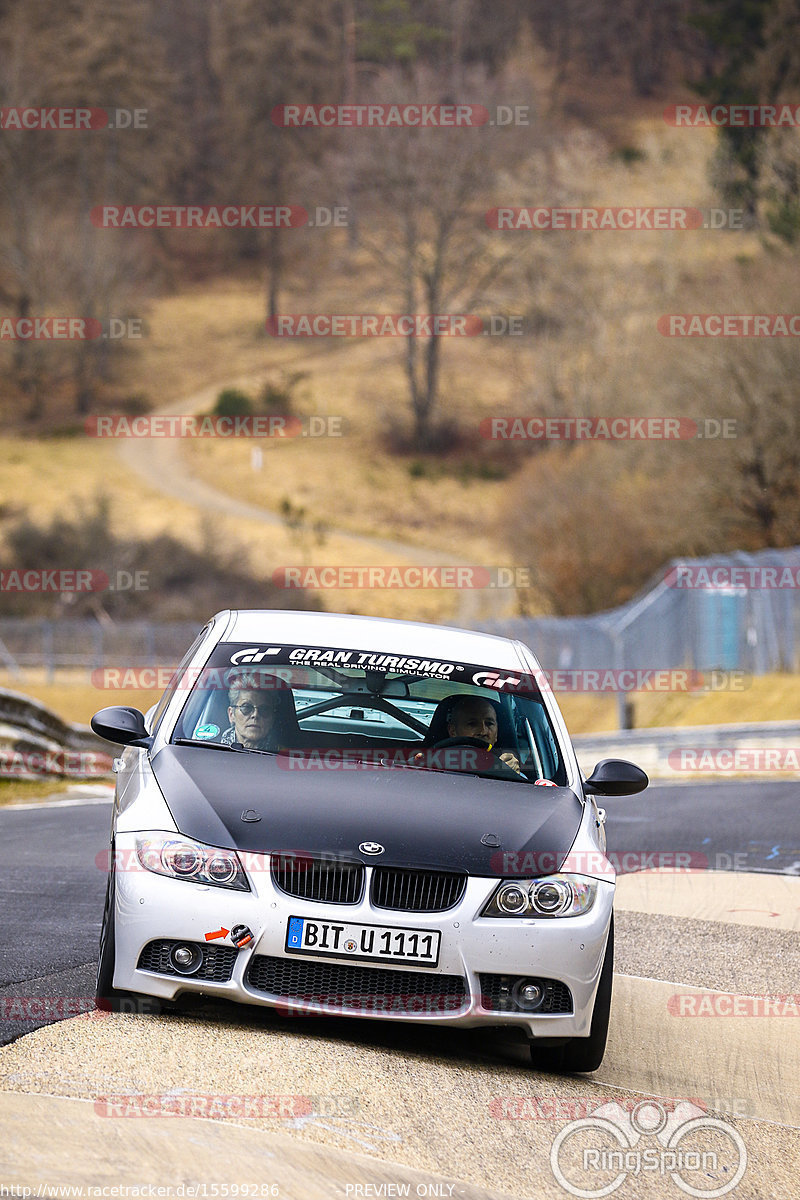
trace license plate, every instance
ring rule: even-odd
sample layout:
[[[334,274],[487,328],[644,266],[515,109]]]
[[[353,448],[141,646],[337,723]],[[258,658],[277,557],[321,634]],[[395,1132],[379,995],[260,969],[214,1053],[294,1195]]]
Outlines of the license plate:
[[[403,962],[418,965],[437,966],[441,933],[437,931],[366,925],[291,916],[288,921],[286,950],[291,953],[320,955],[343,959]]]

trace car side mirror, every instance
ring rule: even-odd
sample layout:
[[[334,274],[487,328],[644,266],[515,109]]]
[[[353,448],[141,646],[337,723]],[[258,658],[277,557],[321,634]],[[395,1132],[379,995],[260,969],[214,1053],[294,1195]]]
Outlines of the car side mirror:
[[[631,795],[642,791],[649,785],[649,779],[646,773],[635,765],[624,760],[612,759],[603,759],[595,766],[591,775],[584,783],[584,791],[594,794],[609,796]]]
[[[123,706],[112,706],[102,709],[93,716],[90,723],[94,732],[104,739],[117,744],[148,748],[152,746],[153,738],[147,731],[144,715],[138,710]]]

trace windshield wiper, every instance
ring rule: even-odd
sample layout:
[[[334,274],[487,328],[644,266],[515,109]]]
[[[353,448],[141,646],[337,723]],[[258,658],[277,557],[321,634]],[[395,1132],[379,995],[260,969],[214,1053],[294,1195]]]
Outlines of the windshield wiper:
[[[224,743],[212,740],[185,738],[177,738],[170,744],[175,745],[186,745],[206,747],[226,751],[241,752],[261,754],[267,754],[275,756],[277,752],[273,750],[254,748],[249,748],[239,743]]]
[[[228,751],[238,752],[245,749],[243,746],[203,739],[183,738],[177,738],[170,744],[177,745],[185,745],[200,746]]]

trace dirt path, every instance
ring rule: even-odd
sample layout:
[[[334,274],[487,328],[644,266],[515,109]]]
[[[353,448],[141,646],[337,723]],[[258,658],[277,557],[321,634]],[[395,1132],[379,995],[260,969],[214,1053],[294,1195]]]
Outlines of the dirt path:
[[[165,438],[120,438],[117,449],[121,460],[128,469],[139,476],[152,489],[217,517],[224,516],[254,521],[274,527],[285,527],[282,517],[274,511],[241,500],[195,477],[181,456],[178,439]],[[368,553],[389,554],[397,563],[425,566],[470,564],[451,553],[393,540],[373,537],[339,529],[328,524],[328,536],[340,539]],[[488,610],[500,616],[500,593],[476,589],[464,589],[459,595],[455,618],[458,625],[469,625]],[[229,376],[223,383],[215,383],[154,411],[153,415],[180,415],[201,413],[211,408],[222,386],[231,385]],[[257,377],[239,381],[238,386],[245,388],[256,385],[263,376],[263,369]]]

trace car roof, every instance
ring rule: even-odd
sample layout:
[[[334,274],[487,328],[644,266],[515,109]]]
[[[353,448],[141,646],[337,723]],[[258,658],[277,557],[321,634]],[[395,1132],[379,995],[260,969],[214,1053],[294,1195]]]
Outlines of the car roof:
[[[409,655],[431,659],[483,664],[518,670],[528,666],[520,652],[521,644],[511,639],[485,633],[432,624],[368,616],[289,610],[231,610],[221,640],[247,643],[268,641],[306,646],[339,648]]]

